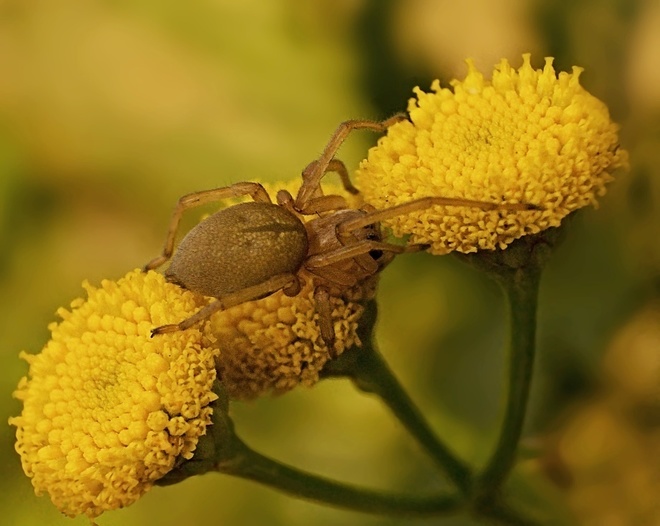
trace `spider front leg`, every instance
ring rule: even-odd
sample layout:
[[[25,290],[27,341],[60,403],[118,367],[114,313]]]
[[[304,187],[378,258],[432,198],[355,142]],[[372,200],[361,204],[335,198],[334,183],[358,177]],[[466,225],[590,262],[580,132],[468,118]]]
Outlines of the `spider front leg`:
[[[356,259],[371,252],[378,251],[395,254],[400,254],[406,252],[414,252],[423,249],[427,245],[411,245],[407,246],[394,244],[375,240],[363,240],[353,244],[349,244],[328,252],[319,254],[309,257],[305,263],[305,267],[312,272],[316,269],[330,266],[347,260]],[[377,265],[371,268],[376,268],[378,264],[373,263]]]
[[[332,318],[332,308],[330,300],[331,298],[330,294],[326,288],[322,287],[317,287],[314,291],[315,310],[319,317],[319,326],[321,337],[333,356],[334,358],[334,349],[335,335],[334,326]]]
[[[539,205],[527,203],[496,203],[459,198],[428,196],[380,210],[372,210],[362,216],[342,222],[337,228],[337,234],[342,243],[350,239],[353,231],[357,230],[393,217],[423,210],[437,205],[446,206],[458,206],[471,207],[488,210],[529,211],[543,209]]]
[[[301,287],[298,278],[293,274],[281,274],[271,278],[264,282],[223,296],[216,299],[188,318],[178,323],[165,325],[154,328],[151,332],[151,337],[160,334],[185,330],[211,317],[215,312],[229,308],[243,303],[260,299],[270,295],[280,290],[290,296],[297,294]]]
[[[304,209],[298,209],[296,205],[295,200],[289,191],[285,190],[281,190],[277,193],[276,200],[279,205],[283,206],[289,210],[305,215],[314,215],[326,212],[348,208],[346,200],[342,195],[324,195],[320,183],[311,196]],[[351,184],[345,164],[341,160],[333,159],[327,168],[326,172],[333,171],[339,173],[344,188],[348,193],[355,194],[360,192]],[[305,169],[302,173],[303,182],[301,186],[304,186],[309,173],[316,168],[317,161],[313,161]]]
[[[326,167],[323,174],[324,175],[330,172],[336,172],[339,176],[344,190],[354,195],[358,194],[360,192],[351,182],[347,167],[343,161],[334,158],[329,161]],[[313,176],[318,169],[319,164],[319,160],[314,160],[306,166],[302,173],[303,185]],[[317,189],[318,196],[323,194],[320,185],[320,180]]]
[[[377,274],[397,254],[419,250],[426,248],[426,245],[419,245],[403,246],[372,240],[364,240],[351,245],[341,247],[331,251],[309,257],[305,263],[305,268],[308,272],[317,277],[341,287],[350,288]],[[319,326],[322,339],[329,348],[333,348],[335,337],[332,316],[331,296],[328,290],[322,286],[317,286],[314,291],[315,308],[319,318]],[[352,260],[357,265],[350,270],[341,268],[341,263]],[[375,251],[384,252],[383,256],[376,262],[369,254]],[[361,277],[356,280],[356,268]]]
[[[260,183],[244,182],[225,187],[191,193],[180,198],[172,214],[164,246],[161,255],[153,259],[143,267],[144,272],[157,268],[169,260],[173,253],[175,238],[182,215],[186,210],[225,199],[235,197],[250,196],[254,201],[269,203],[271,202],[270,198],[264,187]]]
[[[312,215],[330,211],[349,208],[345,198],[339,195],[324,195],[319,181],[315,188],[308,187],[309,196],[305,204],[304,208],[297,208],[296,202],[287,191],[289,207],[305,215]],[[331,172],[335,172],[339,174],[344,190],[349,193],[355,195],[359,193],[358,189],[352,185],[346,166],[341,160],[336,159],[332,159],[326,168],[325,173]],[[308,182],[318,168],[318,160],[310,162],[302,173],[303,182],[301,186],[301,190],[309,184]],[[279,195],[278,193],[278,202],[281,204]]]
[[[296,209],[305,210],[318,191],[322,177],[329,171],[336,171],[328,168],[334,160],[334,157],[341,145],[352,131],[362,129],[367,129],[379,132],[386,131],[388,127],[396,123],[408,119],[404,112],[382,121],[364,120],[349,120],[341,123],[332,136],[318,159],[309,165],[303,174],[303,182],[295,200]],[[352,184],[348,180],[348,187],[354,188]],[[346,181],[349,176],[346,172]]]

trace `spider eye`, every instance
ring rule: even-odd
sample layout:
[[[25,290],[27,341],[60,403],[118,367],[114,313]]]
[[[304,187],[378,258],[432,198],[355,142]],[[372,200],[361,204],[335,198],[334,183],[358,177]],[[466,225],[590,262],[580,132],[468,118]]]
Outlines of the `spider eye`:
[[[370,257],[376,261],[377,261],[382,257],[383,253],[381,250],[370,250],[369,253]]]

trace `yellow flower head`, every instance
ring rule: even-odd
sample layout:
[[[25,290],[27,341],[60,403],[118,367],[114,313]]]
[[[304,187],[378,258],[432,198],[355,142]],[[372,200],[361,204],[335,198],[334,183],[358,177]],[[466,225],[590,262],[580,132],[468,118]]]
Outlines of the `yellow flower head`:
[[[9,420],[17,429],[16,449],[20,455],[24,471],[30,477],[37,494],[47,492],[56,506],[69,517],[84,514],[92,519],[105,511],[130,505],[173,467],[176,459],[191,459],[199,438],[210,424],[212,409],[209,404],[218,397],[210,390],[216,375],[214,364],[216,351],[204,330],[199,328],[151,337],[149,332],[156,326],[177,322],[196,312],[202,305],[196,296],[166,282],[159,273],[134,271],[117,282],[104,281],[99,289],[84,283],[89,298],[72,301],[72,310],[59,309],[60,322],[49,325],[53,336],[39,355],[21,354],[29,364],[29,374],[20,381],[15,396],[23,402],[22,414]]]
[[[617,126],[611,122],[607,107],[579,84],[580,68],[574,67],[572,73],[556,73],[548,57],[542,70],[534,70],[526,53],[523,65],[516,72],[505,59],[494,70],[491,81],[487,81],[469,59],[466,79],[451,81],[453,89],[441,88],[437,79],[432,85],[432,94],[415,88],[417,99],[411,99],[408,108],[410,119],[393,125],[361,164],[357,174],[358,185],[369,203],[380,209],[428,196],[453,197],[497,203],[528,203],[542,206],[540,211],[488,211],[467,207],[434,207],[383,221],[397,237],[411,233],[411,242],[431,245],[430,252],[441,254],[456,250],[462,252],[503,248],[517,238],[555,226],[569,213],[588,204],[596,205],[596,197],[603,195],[612,170],[626,164],[627,153],[618,147]]]
[[[251,399],[271,392],[276,394],[283,393],[299,385],[312,386],[319,380],[319,374],[326,362],[354,345],[361,345],[356,332],[363,307],[357,303],[336,297],[331,298],[335,337],[334,348],[330,349],[321,338],[311,282],[307,281],[300,293],[292,298],[280,291],[263,299],[242,304],[220,312],[212,317],[210,327],[218,341],[220,353],[217,359],[218,373],[229,396],[235,399]]]

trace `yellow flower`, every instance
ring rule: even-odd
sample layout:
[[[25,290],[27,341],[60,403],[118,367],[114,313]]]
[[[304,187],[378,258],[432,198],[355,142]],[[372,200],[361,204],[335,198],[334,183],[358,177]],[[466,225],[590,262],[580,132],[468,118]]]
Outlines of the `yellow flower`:
[[[527,53],[522,66],[516,72],[505,59],[494,70],[491,81],[486,81],[469,59],[466,79],[451,81],[453,89],[441,88],[437,79],[432,85],[433,94],[415,88],[417,99],[411,99],[408,108],[410,119],[393,125],[361,164],[357,174],[357,182],[367,202],[381,209],[426,196],[454,197],[498,203],[529,203],[542,206],[540,211],[488,211],[467,207],[433,207],[423,211],[402,215],[383,221],[397,237],[411,233],[411,242],[431,245],[430,251],[437,254],[503,248],[517,238],[559,225],[562,219],[572,211],[590,204],[596,205],[596,198],[603,195],[612,170],[626,164],[627,153],[618,147],[617,126],[611,122],[606,106],[579,85],[580,68],[574,67],[572,73],[556,73],[548,57],[542,70],[533,70]]]
[[[150,331],[156,326],[180,321],[201,308],[200,298],[167,282],[156,272],[143,273],[135,270],[117,282],[103,281],[101,289],[84,284],[89,298],[74,300],[71,311],[62,308],[58,312],[62,322],[50,324],[51,338],[39,355],[21,355],[29,364],[29,374],[21,380],[15,394],[23,403],[22,415],[9,419],[17,428],[16,449],[20,455],[24,471],[31,479],[37,494],[48,493],[56,506],[69,517],[84,514],[92,519],[105,511],[129,505],[140,497],[180,459],[191,459],[199,438],[210,424],[212,409],[209,404],[218,397],[210,390],[216,376],[214,361],[217,351],[204,326],[151,338]]]
[[[330,349],[321,338],[311,282],[307,281],[300,294],[290,298],[281,291],[260,300],[248,302],[215,314],[211,319],[210,328],[217,339],[220,353],[217,359],[218,374],[230,397],[236,399],[251,399],[271,392],[277,394],[285,392],[299,385],[312,386],[319,380],[319,374],[326,362],[354,345],[362,345],[356,333],[363,307],[357,303],[336,297],[331,298],[335,337],[334,349]]]

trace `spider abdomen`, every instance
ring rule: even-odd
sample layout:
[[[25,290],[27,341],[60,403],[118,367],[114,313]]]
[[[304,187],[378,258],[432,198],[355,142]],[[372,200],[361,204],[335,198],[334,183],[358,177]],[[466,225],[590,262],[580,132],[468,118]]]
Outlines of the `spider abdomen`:
[[[279,205],[260,202],[248,202],[226,208],[215,213],[190,230],[180,243],[165,274],[168,279],[190,290],[212,297],[218,297],[259,284],[278,274],[296,273],[307,256],[308,240],[304,224],[291,212]]]

